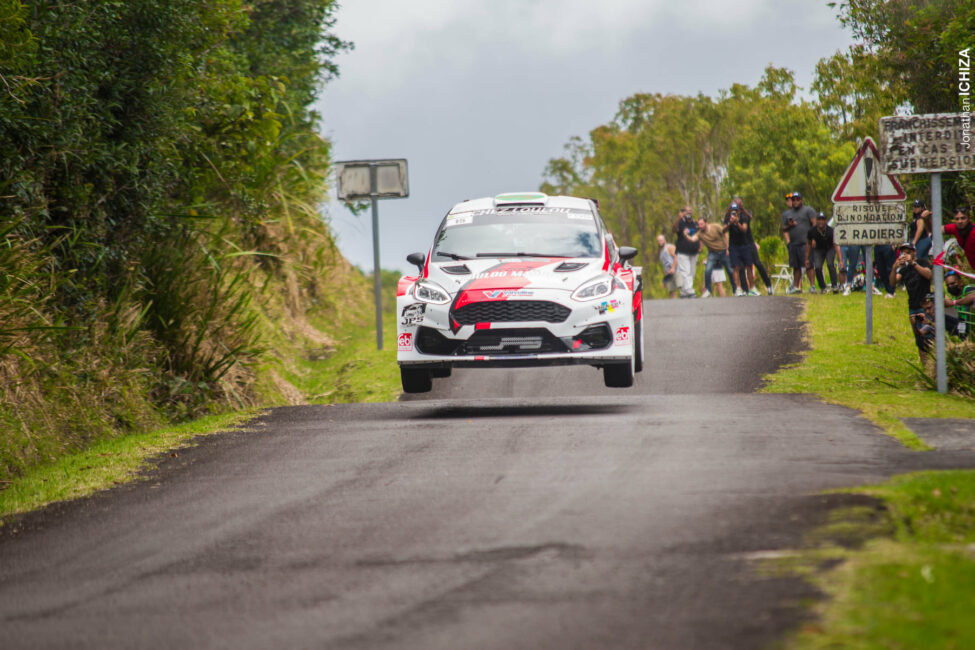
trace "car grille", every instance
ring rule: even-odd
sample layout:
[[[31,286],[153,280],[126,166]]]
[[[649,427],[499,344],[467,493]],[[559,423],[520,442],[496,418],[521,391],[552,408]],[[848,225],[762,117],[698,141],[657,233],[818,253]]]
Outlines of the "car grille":
[[[474,355],[481,354],[495,356],[509,355],[566,352],[567,348],[560,340],[545,329],[502,329],[500,330],[481,330],[472,335],[461,348],[461,354]]]
[[[471,303],[455,311],[453,315],[454,319],[462,325],[468,325],[484,322],[510,322],[543,321],[553,323],[565,322],[571,312],[570,308],[548,301],[518,301],[495,301]]]

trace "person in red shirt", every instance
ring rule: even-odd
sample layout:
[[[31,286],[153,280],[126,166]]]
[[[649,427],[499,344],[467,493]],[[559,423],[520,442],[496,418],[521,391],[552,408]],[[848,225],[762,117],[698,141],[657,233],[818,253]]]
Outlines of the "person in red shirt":
[[[975,234],[968,207],[958,207],[954,216],[954,223],[945,225],[943,230],[946,235],[954,235],[964,252],[970,266],[975,270]]]

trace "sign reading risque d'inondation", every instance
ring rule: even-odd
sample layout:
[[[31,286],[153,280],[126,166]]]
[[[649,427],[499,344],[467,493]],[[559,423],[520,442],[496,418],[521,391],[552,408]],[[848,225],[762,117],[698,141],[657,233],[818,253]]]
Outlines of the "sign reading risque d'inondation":
[[[851,245],[878,245],[898,243],[906,240],[906,205],[902,202],[878,202],[876,203],[837,203],[834,207],[835,242],[842,246]]]

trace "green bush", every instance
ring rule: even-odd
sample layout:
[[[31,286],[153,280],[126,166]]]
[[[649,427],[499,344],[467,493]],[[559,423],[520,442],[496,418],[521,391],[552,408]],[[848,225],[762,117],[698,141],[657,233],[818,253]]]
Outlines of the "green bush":
[[[105,436],[125,432],[157,417],[184,418],[215,406],[248,402],[268,331],[258,327],[261,309],[283,310],[263,320],[281,328],[289,318],[303,319],[304,291],[325,306],[322,278],[343,264],[316,209],[326,190],[331,145],[319,135],[319,117],[311,107],[321,83],[335,73],[334,54],[347,45],[328,32],[334,23],[335,0],[104,0],[40,3],[0,0],[0,289],[0,477]],[[289,298],[284,306],[260,294],[271,284]]]
[[[785,263],[785,258],[786,250],[783,240],[777,236],[768,236],[760,240],[759,245],[759,254],[763,262],[767,269],[774,269],[775,264]]]

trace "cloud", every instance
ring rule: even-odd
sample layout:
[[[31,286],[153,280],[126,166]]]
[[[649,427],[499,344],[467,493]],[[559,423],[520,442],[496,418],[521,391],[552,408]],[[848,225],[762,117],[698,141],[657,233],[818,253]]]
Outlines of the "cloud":
[[[318,106],[324,117],[325,135],[333,140],[337,159],[403,157],[410,159],[410,199],[382,202],[383,266],[405,268],[404,254],[425,249],[444,211],[460,199],[538,187],[547,160],[562,155],[562,146],[572,135],[582,135],[612,119],[619,101],[639,91],[713,95],[737,82],[754,86],[769,63],[795,70],[800,85],[808,86],[816,60],[830,54],[850,41],[823,0],[744,0],[732,4],[722,0],[396,0],[346,0],[337,15],[336,35],[356,43],[356,50],[338,57],[341,76],[328,85]],[[330,209],[341,249],[354,263],[371,268],[370,225],[333,204]]]

